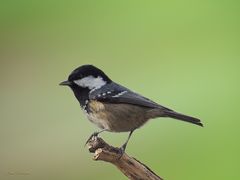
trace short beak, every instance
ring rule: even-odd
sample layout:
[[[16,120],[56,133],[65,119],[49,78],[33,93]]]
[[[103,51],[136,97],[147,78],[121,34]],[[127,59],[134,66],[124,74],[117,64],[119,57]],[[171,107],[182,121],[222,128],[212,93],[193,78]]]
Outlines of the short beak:
[[[67,80],[62,82],[58,85],[66,86],[69,86],[73,84]]]

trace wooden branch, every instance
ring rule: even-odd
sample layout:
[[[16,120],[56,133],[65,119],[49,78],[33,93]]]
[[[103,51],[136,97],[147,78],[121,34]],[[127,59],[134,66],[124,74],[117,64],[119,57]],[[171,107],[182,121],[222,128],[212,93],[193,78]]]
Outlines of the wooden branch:
[[[88,141],[88,146],[90,153],[94,153],[93,160],[99,160],[111,163],[117,167],[122,173],[130,179],[133,180],[161,180],[163,179],[156,174],[149,168],[145,165],[139,161],[132,157],[129,157],[125,152],[121,157],[120,149],[109,145],[101,138],[97,137],[94,137]]]

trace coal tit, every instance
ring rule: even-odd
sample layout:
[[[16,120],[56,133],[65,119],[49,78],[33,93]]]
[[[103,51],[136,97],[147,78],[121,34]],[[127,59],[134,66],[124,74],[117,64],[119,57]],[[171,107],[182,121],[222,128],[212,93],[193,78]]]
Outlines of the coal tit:
[[[117,132],[130,132],[126,142],[120,147],[123,153],[126,148],[128,142],[134,130],[138,129],[143,125],[150,119],[160,117],[168,117],[192,123],[200,126],[204,126],[199,119],[182,114],[174,111],[168,108],[158,104],[149,99],[142,96],[112,81],[103,71],[92,65],[83,65],[74,70],[69,76],[67,81],[60,82],[60,85],[69,86],[73,91],[75,96],[79,102],[82,109],[85,113],[87,117],[90,121],[98,126],[102,130],[92,134],[89,139],[95,136],[104,131]]]

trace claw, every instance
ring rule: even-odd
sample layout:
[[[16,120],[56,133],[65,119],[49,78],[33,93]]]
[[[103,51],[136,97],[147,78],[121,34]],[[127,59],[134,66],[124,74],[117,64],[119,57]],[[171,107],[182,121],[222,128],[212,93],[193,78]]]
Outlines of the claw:
[[[95,132],[92,134],[91,135],[86,142],[85,145],[86,146],[89,141],[94,137],[96,137],[101,133],[107,130],[105,129],[100,130],[102,131],[96,132]]]
[[[91,134],[91,135],[86,142],[85,145],[86,146],[89,141],[94,137],[97,137],[99,133],[100,132],[95,132]]]
[[[118,159],[122,159],[121,158],[125,152],[126,146],[126,144],[125,144],[119,148],[119,153],[120,155]]]

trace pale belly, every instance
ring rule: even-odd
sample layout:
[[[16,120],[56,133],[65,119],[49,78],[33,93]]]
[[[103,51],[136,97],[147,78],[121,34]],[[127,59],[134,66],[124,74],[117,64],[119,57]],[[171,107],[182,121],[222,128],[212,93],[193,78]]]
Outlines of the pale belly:
[[[102,118],[102,116],[97,113],[96,114],[90,113],[91,114],[87,114],[87,116],[88,120],[99,127],[99,128],[108,130],[109,132],[111,128],[110,127],[109,122],[105,119],[107,118]]]

